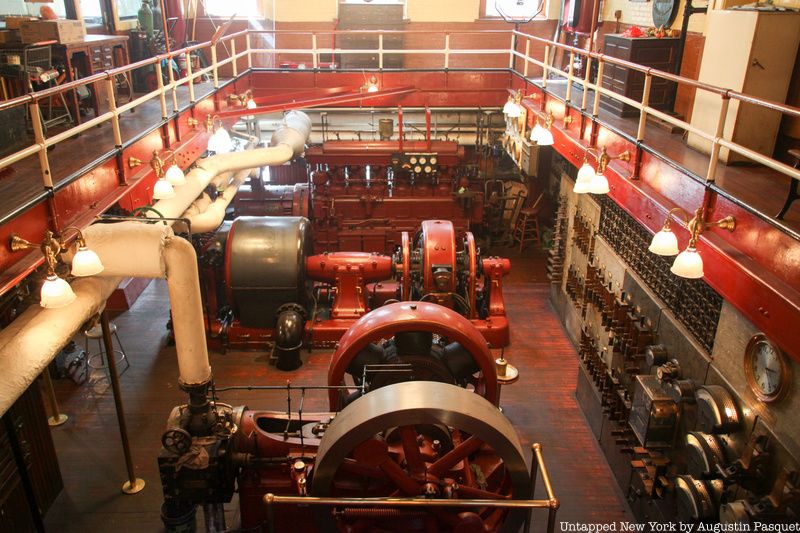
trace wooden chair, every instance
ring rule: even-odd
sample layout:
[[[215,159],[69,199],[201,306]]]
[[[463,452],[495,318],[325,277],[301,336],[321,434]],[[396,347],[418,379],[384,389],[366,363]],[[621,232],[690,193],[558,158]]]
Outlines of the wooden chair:
[[[544,192],[541,192],[531,207],[521,209],[513,233],[513,244],[519,243],[520,247],[520,252],[522,252],[526,243],[533,242],[537,244],[541,244],[541,239],[539,222],[538,217],[541,209]]]

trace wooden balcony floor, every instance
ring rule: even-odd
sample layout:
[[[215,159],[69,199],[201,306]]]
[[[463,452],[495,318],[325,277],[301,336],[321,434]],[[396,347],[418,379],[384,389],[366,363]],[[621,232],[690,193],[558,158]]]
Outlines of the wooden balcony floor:
[[[162,531],[159,513],[162,497],[156,461],[165,420],[174,405],[187,399],[177,386],[177,365],[174,348],[163,346],[167,333],[164,325],[169,317],[168,298],[164,281],[154,281],[131,309],[114,319],[133,366],[121,376],[122,393],[137,473],[148,484],[141,494],[124,496],[119,489],[126,477],[112,395],[103,382],[93,393],[88,386],[77,387],[69,380],[57,380],[56,387],[63,411],[71,417],[65,425],[52,429],[65,487],[46,517],[47,530],[61,533]],[[510,361],[521,369],[520,381],[503,389],[502,404],[527,451],[533,441],[541,442],[554,487],[562,503],[557,519],[590,523],[634,520],[574,397],[578,364],[577,355],[550,306],[544,256],[529,249],[521,257],[514,251],[496,249],[492,252],[512,258],[513,267],[505,292],[512,333],[512,346],[507,352]],[[210,353],[217,385],[285,384],[287,379],[298,384],[323,384],[331,353],[319,350],[303,357],[307,362],[296,372],[282,372],[266,365],[264,353],[248,352]],[[245,404],[255,409],[285,409],[285,392],[222,392],[220,400],[235,405]],[[326,409],[323,396],[308,396],[305,410]],[[534,514],[534,532],[544,532],[546,512]],[[226,505],[228,527],[235,523],[235,504]]]
[[[47,153],[55,187],[114,150],[114,141],[110,122],[106,122],[79,135],[56,145]],[[38,154],[24,159],[7,168],[0,176],[0,221],[5,221],[16,214],[20,208],[46,196]],[[136,137],[161,121],[161,113],[159,99],[155,98],[137,107],[134,112],[127,112],[120,116],[120,126],[123,143]],[[213,92],[213,84],[209,82],[195,83],[195,97],[198,101]],[[189,106],[188,87],[182,86],[177,91],[179,110]],[[92,118],[91,114],[83,120]],[[171,105],[170,97],[167,105]]]
[[[800,234],[800,200],[795,202],[786,214],[784,220],[778,220],[774,218],[784,205],[791,178],[762,165],[752,164],[727,165],[720,162],[717,168],[715,184],[733,197],[762,213],[776,223],[796,234]],[[710,157],[688,146],[681,134],[671,134],[667,130],[648,121],[645,134],[645,145],[695,175],[705,177],[707,173]],[[598,116],[601,122],[626,135],[635,139],[639,121],[638,116],[621,118],[601,108]],[[563,99],[566,93],[566,80],[548,80],[548,89]],[[574,85],[570,101],[571,105],[580,108],[582,97],[582,90]],[[589,91],[587,102],[593,102],[594,91]]]

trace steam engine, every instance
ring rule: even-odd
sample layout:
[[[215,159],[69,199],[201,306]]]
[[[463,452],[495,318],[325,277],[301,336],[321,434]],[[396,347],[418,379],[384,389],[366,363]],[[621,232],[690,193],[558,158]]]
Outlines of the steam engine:
[[[179,514],[198,504],[212,509],[230,501],[238,486],[242,530],[303,531],[517,531],[525,518],[524,510],[476,505],[452,508],[415,507],[411,508],[364,507],[345,503],[334,506],[284,506],[270,514],[264,500],[267,494],[343,498],[388,497],[497,500],[524,499],[530,496],[530,479],[515,429],[496,407],[498,379],[491,353],[473,321],[447,307],[422,301],[389,303],[355,321],[342,338],[333,357],[328,376],[330,412],[304,414],[302,399],[298,411],[262,411],[226,405],[212,399],[195,397],[186,405],[175,407],[169,419],[159,460],[166,512]],[[387,358],[394,362],[389,372],[379,363]],[[351,386],[345,385],[345,373],[352,374]]]

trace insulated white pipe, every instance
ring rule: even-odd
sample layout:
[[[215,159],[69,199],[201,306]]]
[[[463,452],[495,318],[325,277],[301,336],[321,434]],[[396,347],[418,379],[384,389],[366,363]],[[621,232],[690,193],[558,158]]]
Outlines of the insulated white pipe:
[[[283,125],[273,133],[270,147],[216,155],[200,162],[186,176],[187,183],[177,188],[174,198],[157,201],[152,207],[165,218],[179,218],[216,176],[222,173],[268,166],[280,165],[303,153],[311,128],[311,121],[305,113],[298,111],[291,111],[285,115]],[[159,217],[153,212],[148,212],[147,216],[151,218]]]
[[[188,219],[191,224],[191,229],[193,233],[203,233],[216,230],[223,223],[227,208],[237,193],[240,187],[250,175],[249,171],[245,170],[238,173],[221,194],[202,211],[195,213],[185,212],[183,217]]]
[[[42,372],[62,349],[80,330],[84,323],[101,311],[107,299],[121,281],[121,277],[112,276],[103,278],[94,277],[78,279],[71,284],[77,299],[67,307],[52,309],[46,309],[33,304],[8,327],[0,331],[0,374],[3,378],[0,382],[0,415],[4,414]],[[17,321],[24,326],[20,328],[16,326]]]
[[[191,385],[204,383],[211,379],[211,371],[206,343],[196,255],[191,243],[174,235],[172,227],[162,224],[149,224],[131,221],[112,224],[96,224],[83,231],[87,247],[96,252],[103,263],[104,271],[98,276],[125,277],[166,278],[169,291],[180,378],[182,384]]]
[[[67,307],[51,309],[32,306],[0,333],[0,414],[4,414],[90,318],[98,314],[123,277],[155,277],[167,279],[173,312],[173,322],[181,381],[188,385],[204,383],[212,377],[205,340],[196,255],[190,243],[174,236],[171,228],[162,224],[149,225],[137,222],[124,222],[112,225],[96,224],[83,232],[89,247],[98,253],[105,267],[102,275],[75,280],[71,285],[77,299]],[[275,132],[272,138],[273,147],[215,156],[197,166],[187,177],[187,184],[178,189],[174,198],[157,202],[154,207],[166,218],[177,218],[194,202],[212,179],[220,173],[284,163],[302,152],[311,127],[311,121],[303,112],[294,111],[287,114],[284,127]]]

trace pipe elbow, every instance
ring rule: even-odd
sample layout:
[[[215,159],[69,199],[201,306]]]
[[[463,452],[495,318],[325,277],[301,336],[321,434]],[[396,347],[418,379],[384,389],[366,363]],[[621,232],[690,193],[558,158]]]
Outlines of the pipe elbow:
[[[277,319],[275,333],[275,350],[278,358],[276,365],[280,370],[288,371],[296,369],[303,364],[300,358],[300,349],[302,345],[305,322],[300,310],[293,305],[280,313]]]

